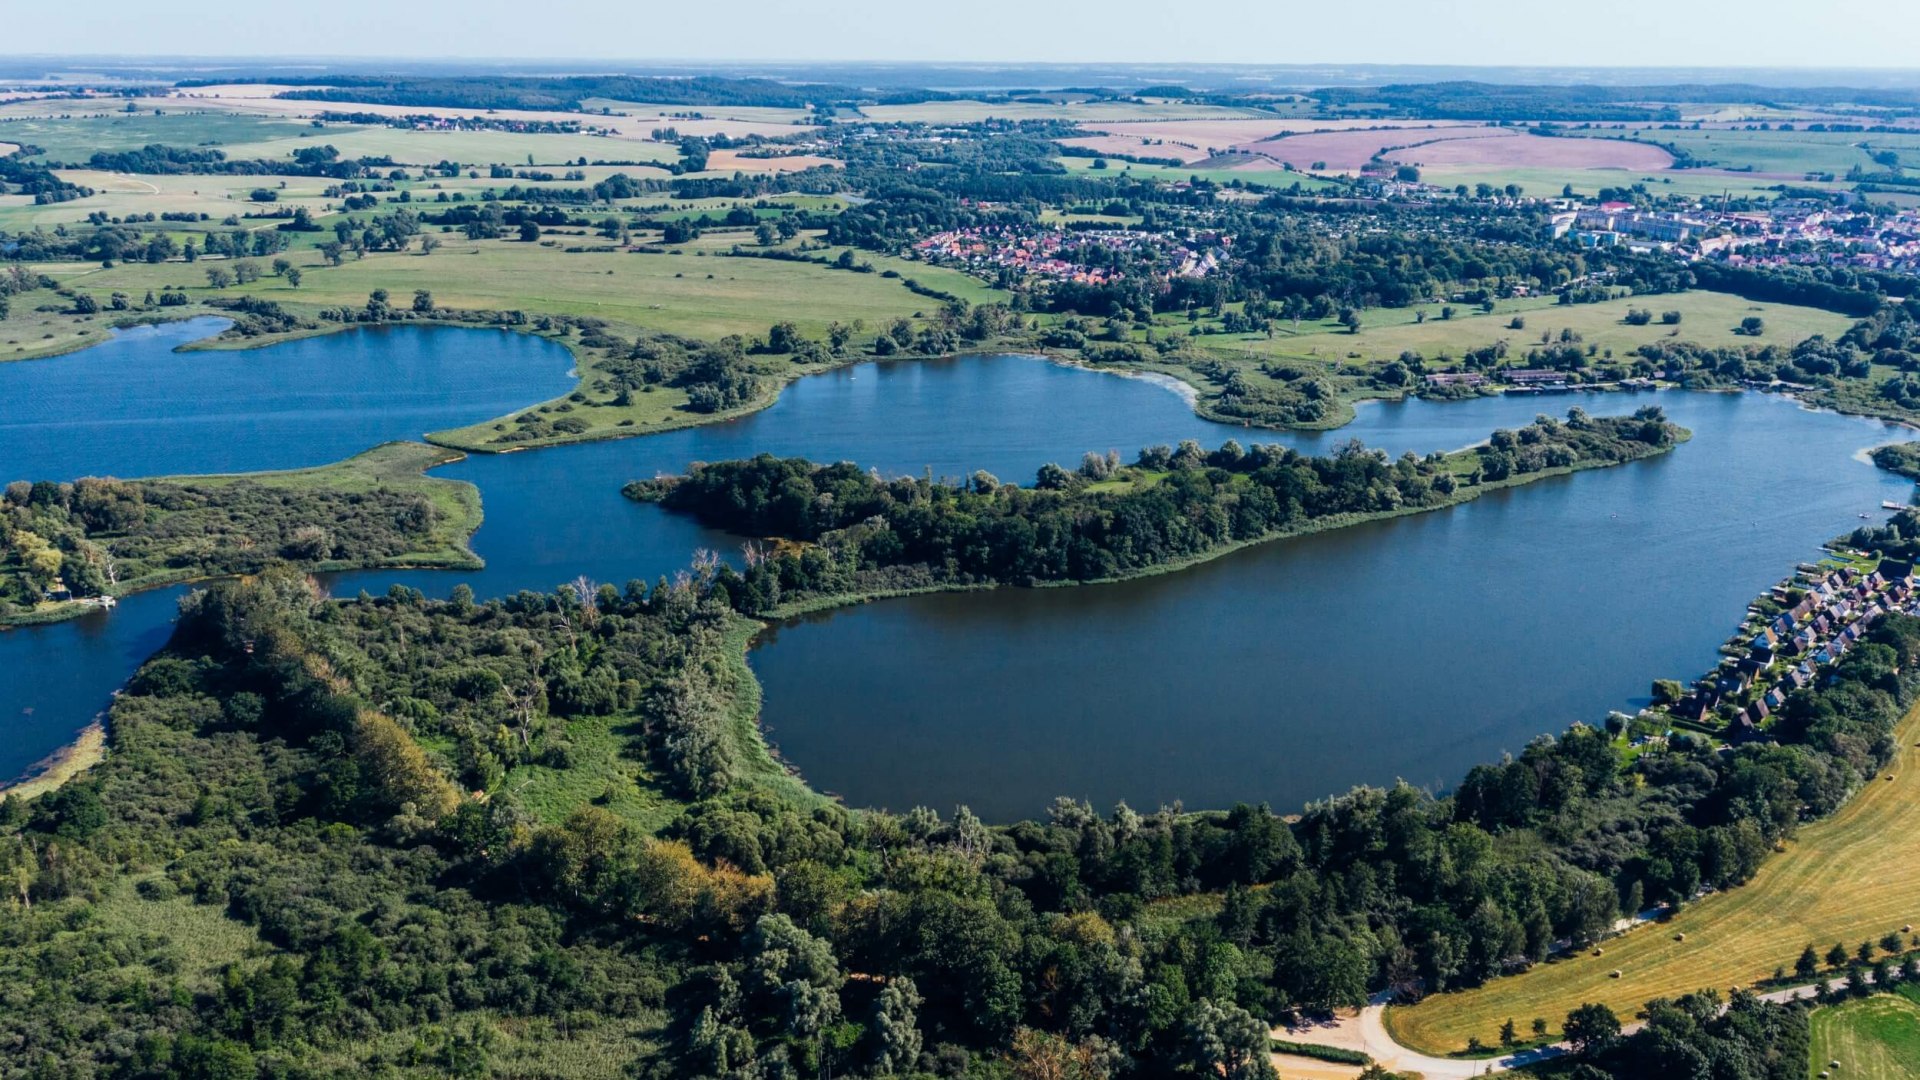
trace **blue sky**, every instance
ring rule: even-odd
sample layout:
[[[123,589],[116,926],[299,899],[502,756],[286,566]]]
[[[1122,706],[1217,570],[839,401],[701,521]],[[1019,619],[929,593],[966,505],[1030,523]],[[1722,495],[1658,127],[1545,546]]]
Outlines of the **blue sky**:
[[[1356,63],[1434,63],[1581,66],[1770,66],[1911,68],[1920,65],[1920,25],[1909,0],[1859,0],[1845,5],[1783,0],[1616,0],[1603,4],[1523,3],[1512,0],[1201,0],[808,0],[669,0],[541,0],[533,5],[466,0],[276,0],[253,4],[222,0],[92,0],[80,6],[0,0],[0,51],[26,53],[578,58]]]

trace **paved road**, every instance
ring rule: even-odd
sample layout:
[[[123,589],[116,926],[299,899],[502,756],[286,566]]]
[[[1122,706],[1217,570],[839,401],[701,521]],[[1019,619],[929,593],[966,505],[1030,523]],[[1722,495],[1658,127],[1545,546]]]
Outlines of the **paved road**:
[[[1273,1029],[1273,1039],[1362,1051],[1389,1071],[1418,1073],[1427,1080],[1461,1080],[1504,1072],[1526,1065],[1561,1057],[1571,1051],[1567,1044],[1560,1043],[1492,1058],[1466,1059],[1426,1055],[1402,1046],[1387,1032],[1383,1017],[1391,992],[1377,993],[1363,1010],[1339,1015],[1331,1021]],[[1811,984],[1760,994],[1762,1000],[1779,1003],[1816,997],[1816,987]],[[1623,1025],[1623,1033],[1631,1033],[1643,1025],[1636,1021]],[[1281,1076],[1289,1076],[1283,1065]]]

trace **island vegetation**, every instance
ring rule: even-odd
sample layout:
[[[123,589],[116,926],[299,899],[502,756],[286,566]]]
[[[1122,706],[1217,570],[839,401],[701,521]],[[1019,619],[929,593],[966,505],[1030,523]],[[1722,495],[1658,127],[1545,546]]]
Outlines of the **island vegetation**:
[[[625,494],[692,514],[707,525],[775,541],[771,548],[750,548],[744,571],[718,566],[714,579],[741,612],[759,615],[832,600],[929,589],[1110,580],[1192,562],[1248,543],[1456,504],[1490,489],[1578,469],[1621,463],[1665,451],[1686,435],[1651,405],[1628,417],[1594,418],[1575,407],[1563,421],[1543,416],[1518,431],[1496,431],[1484,446],[1448,454],[1406,455],[1397,461],[1352,441],[1330,456],[1313,458],[1279,446],[1230,443],[1208,452],[1195,443],[1145,448],[1130,466],[1113,454],[1089,453],[1076,471],[1044,465],[1031,488],[1014,487],[982,472],[960,485],[906,477],[887,481],[847,463],[826,466],[764,455],[745,461],[698,465],[685,477],[633,482]]]
[[[283,472],[128,480],[107,478],[9,483],[0,499],[0,623],[45,621],[76,615],[105,600],[162,584],[255,572],[281,562],[324,571],[388,565],[468,569],[481,565],[466,543],[480,520],[480,498],[473,485],[424,477],[424,469],[458,459],[458,453],[418,444],[392,442],[331,466]]]

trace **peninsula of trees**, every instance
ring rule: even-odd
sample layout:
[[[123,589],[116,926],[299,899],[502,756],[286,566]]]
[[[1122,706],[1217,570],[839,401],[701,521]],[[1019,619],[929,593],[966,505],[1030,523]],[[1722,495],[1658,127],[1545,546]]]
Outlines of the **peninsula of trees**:
[[[468,483],[426,478],[421,470],[461,457],[458,452],[412,443],[391,443],[330,466],[287,472],[132,480],[87,477],[73,482],[13,481],[0,493],[0,623],[40,621],[78,614],[88,601],[173,582],[255,572],[281,562],[321,571],[383,566],[479,567],[466,541],[480,521],[480,494]]]
[[[982,472],[960,485],[910,478],[884,480],[849,463],[826,465],[762,455],[749,460],[698,465],[687,476],[629,483],[624,492],[737,533],[777,539],[770,548],[751,548],[744,572],[721,566],[715,581],[742,613],[765,613],[826,598],[926,589],[1109,580],[1216,555],[1238,545],[1459,503],[1490,489],[1560,472],[1616,464],[1664,452],[1686,435],[1652,405],[1630,416],[1595,418],[1574,407],[1564,421],[1544,416],[1517,431],[1497,430],[1485,445],[1453,453],[1392,459],[1353,440],[1328,457],[1307,456],[1281,446],[1228,444],[1209,452],[1193,442],[1148,448],[1129,466],[1113,454],[1088,454],[1076,472],[1047,464],[1031,489],[1007,485]]]

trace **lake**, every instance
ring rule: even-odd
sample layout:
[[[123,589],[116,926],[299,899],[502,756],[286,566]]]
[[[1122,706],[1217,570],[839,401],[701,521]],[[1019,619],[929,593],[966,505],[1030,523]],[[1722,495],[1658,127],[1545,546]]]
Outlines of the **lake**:
[[[1184,572],[1114,585],[905,598],[842,610],[770,630],[749,657],[764,686],[769,735],[814,784],[860,806],[967,805],[994,821],[1037,813],[1056,795],[1148,808],[1178,798],[1191,808],[1261,800],[1285,809],[1356,784],[1406,780],[1437,788],[1536,735],[1643,701],[1651,678],[1698,675],[1756,593],[1910,487],[1863,462],[1860,450],[1901,437],[1887,424],[1805,410],[1786,400],[1748,393],[1578,396],[1362,405],[1355,423],[1334,433],[1276,433],[1208,423],[1164,385],[1011,356],[866,364],[795,382],[772,408],[735,421],[632,439],[470,459],[435,472],[480,486],[487,514],[473,545],[488,563],[482,572],[366,571],[328,577],[336,595],[406,583],[440,596],[464,580],[482,596],[553,587],[580,574],[617,583],[674,573],[702,546],[731,553],[739,541],[618,495],[627,480],[762,451],[956,478],[981,468],[1022,483],[1044,462],[1076,463],[1083,452],[1180,441],[1275,441],[1318,452],[1354,436],[1394,453],[1455,448],[1575,404],[1606,414],[1657,401],[1696,438],[1661,459],[1531,484],[1449,510],[1256,547]],[[15,717],[0,747],[0,775],[14,775],[70,738],[165,634],[173,595],[133,597],[110,616],[0,635],[0,671],[37,674],[0,680],[0,717]],[[117,437],[114,419],[66,421],[98,463],[80,471],[130,475],[320,463],[385,440],[493,416],[565,389],[563,384],[404,431],[336,441],[269,420],[247,428],[261,461],[234,463],[235,449],[184,433],[221,409],[202,401],[175,427],[149,416],[137,440]],[[372,346],[364,330],[246,353],[167,353],[173,344],[156,334],[147,359],[243,356],[255,362],[223,376],[245,387],[254,367],[305,366],[315,394],[349,370],[354,394],[377,397],[382,385],[352,359]],[[416,350],[457,334],[460,386],[550,369],[551,343],[494,332],[414,328]],[[434,371],[411,370],[404,397],[431,401]],[[0,463],[49,451],[8,445],[22,436],[0,425]],[[93,352],[9,368],[55,370]],[[199,379],[199,399],[235,394]]]

